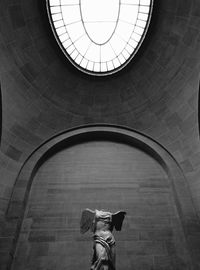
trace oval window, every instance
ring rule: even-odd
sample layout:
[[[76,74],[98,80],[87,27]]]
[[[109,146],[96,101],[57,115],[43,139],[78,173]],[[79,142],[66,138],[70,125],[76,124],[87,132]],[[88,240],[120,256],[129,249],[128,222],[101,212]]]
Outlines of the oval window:
[[[122,68],[133,58],[141,44],[145,36],[148,27],[152,12],[153,0],[47,0],[47,7],[49,17],[54,34],[62,50],[69,60],[79,69],[87,73],[95,75],[105,75],[114,73]]]

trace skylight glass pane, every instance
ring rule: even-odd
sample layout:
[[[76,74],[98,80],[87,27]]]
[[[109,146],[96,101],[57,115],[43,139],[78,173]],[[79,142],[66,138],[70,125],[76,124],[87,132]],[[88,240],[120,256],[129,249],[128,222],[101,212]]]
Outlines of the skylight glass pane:
[[[145,21],[145,25],[146,27],[146,22],[148,19],[148,14],[140,13],[138,15],[138,20],[142,20]]]
[[[61,13],[56,14],[52,15],[53,22],[54,21],[62,20],[62,16]]]
[[[57,29],[56,30],[56,31],[58,35],[58,36],[65,33],[66,31],[65,27],[61,27]]]
[[[75,5],[79,4],[79,0],[59,0],[61,1],[61,5]]]
[[[83,59],[82,55],[79,54],[76,58],[77,59],[75,59],[77,64],[80,65],[80,64]]]
[[[119,7],[119,0],[82,0],[81,2],[81,6],[82,16],[85,22],[102,22],[113,21],[115,22],[118,15]]]
[[[55,27],[56,28],[60,28],[58,27],[64,26],[64,24],[62,20],[58,21],[57,21],[54,23]]]
[[[146,22],[141,20],[137,20],[137,26],[144,28],[145,28]]]
[[[136,22],[138,13],[138,9],[139,7],[134,5],[130,6],[132,5],[122,5],[120,11],[120,20],[126,22],[127,22],[134,25]]]
[[[80,15],[80,11],[79,6],[62,6],[62,13],[64,21],[66,25],[70,24],[74,22],[81,21]]]
[[[128,43],[125,48],[128,52],[130,56],[133,52],[135,50],[133,49],[135,48],[130,45]]]
[[[100,63],[94,63],[94,71],[96,72],[100,72]]]
[[[139,11],[139,12],[143,13],[147,13],[148,15],[149,11],[149,7],[147,6],[140,6]]]
[[[108,70],[111,70],[115,68],[112,61],[109,61],[107,64]]]
[[[94,62],[90,62],[92,61],[88,62],[87,69],[91,71],[93,71],[94,66]]]
[[[116,56],[120,54],[124,48],[126,44],[126,42],[121,38],[117,35],[114,35],[111,40],[110,43],[116,55]]]
[[[135,32],[136,33],[140,35],[142,35],[144,30],[145,29],[137,26],[136,26],[134,30]]]
[[[67,39],[67,40],[63,42],[63,45],[66,50],[71,44],[72,44],[71,39]]]
[[[78,51],[76,50],[74,50],[71,55],[71,58],[74,59],[78,56]]]
[[[140,41],[141,37],[141,36],[134,32],[131,37],[132,39],[138,42]]]
[[[145,5],[149,6],[150,4],[150,0],[140,0],[140,5]]]
[[[108,43],[102,46],[101,47],[101,62],[106,62],[111,60],[116,57],[116,55],[113,50],[110,44],[111,43]]]
[[[107,71],[107,67],[106,63],[101,63],[101,67],[99,68],[101,68],[101,72],[106,72]]]
[[[133,46],[131,47],[136,48],[138,44],[139,43],[135,40],[131,38],[129,41],[130,46]]]
[[[97,45],[92,43],[85,55],[85,59],[86,58],[91,61],[96,62],[100,62],[100,46]]]
[[[51,6],[56,6],[60,5],[60,0],[51,0],[49,1],[50,5]]]
[[[132,25],[128,24],[125,23],[120,21],[118,24],[116,31],[117,36],[118,35],[126,42],[128,41],[133,31],[133,29]]]
[[[113,32],[113,28],[114,30],[115,28],[116,23],[108,22],[103,22],[99,23],[85,23],[85,26],[86,30],[92,41],[100,45],[106,43],[109,39]]]
[[[124,64],[126,60],[122,54],[121,53],[118,57],[119,60],[122,66],[123,62]]]
[[[83,36],[74,43],[77,49],[80,53],[81,55],[85,55],[86,51],[88,50],[90,45],[91,45],[91,42],[87,36],[88,35],[85,35]]]
[[[121,0],[121,3],[124,4],[137,5],[139,5],[140,1],[141,0]]]
[[[54,6],[52,7],[51,8],[51,13],[53,14],[62,12],[61,11],[60,6]]]
[[[130,54],[125,50],[123,50],[122,54],[126,60],[129,58]]]
[[[69,35],[66,33],[65,33],[59,37],[61,42],[62,42],[62,43],[68,39],[69,39]]]
[[[68,33],[72,41],[73,42],[74,42],[78,39],[82,37],[84,34],[85,36],[85,32],[81,22],[76,22],[78,23],[70,24],[68,27]]]
[[[114,67],[116,68],[120,66],[121,64],[118,58],[115,58],[113,61]]]
[[[86,68],[88,63],[88,60],[84,58],[83,59],[80,64],[83,68]]]
[[[153,4],[153,0],[47,0],[48,13],[51,18],[52,26],[56,38],[62,47],[65,54],[75,66],[80,66],[80,69],[91,74],[96,74],[98,75],[115,72],[131,60],[139,48],[148,27]]]
[[[74,45],[73,44],[67,48],[67,52],[71,55],[72,53],[75,49]]]

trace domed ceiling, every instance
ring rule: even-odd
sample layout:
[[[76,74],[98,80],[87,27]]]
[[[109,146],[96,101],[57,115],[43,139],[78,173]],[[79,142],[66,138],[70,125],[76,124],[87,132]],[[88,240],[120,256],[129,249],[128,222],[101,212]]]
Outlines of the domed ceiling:
[[[103,123],[120,124],[141,130],[148,130],[153,124],[158,123],[157,118],[165,119],[170,112],[169,106],[177,106],[176,99],[186,86],[191,77],[198,73],[199,63],[199,23],[200,8],[197,1],[159,1],[155,1],[151,22],[145,39],[134,59],[124,69],[117,73],[104,78],[92,77],[77,70],[64,56],[54,38],[48,19],[45,1],[25,0],[4,1],[4,8],[1,12],[1,74],[3,97],[4,102],[3,107],[3,133],[8,137],[7,132],[25,140],[29,145],[35,144],[64,129],[79,125],[95,123]]]

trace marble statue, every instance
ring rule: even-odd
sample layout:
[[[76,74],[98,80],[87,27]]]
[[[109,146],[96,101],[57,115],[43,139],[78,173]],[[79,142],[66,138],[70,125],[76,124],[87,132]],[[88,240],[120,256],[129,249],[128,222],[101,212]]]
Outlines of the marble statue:
[[[116,270],[115,263],[115,240],[112,232],[114,228],[118,231],[121,231],[123,220],[127,212],[121,211],[114,213],[109,212],[102,210],[97,210],[93,211],[89,209],[85,209],[82,213],[80,225],[80,229],[81,233],[85,233],[90,229],[93,233],[94,247],[93,245],[94,252],[93,254],[91,270]]]

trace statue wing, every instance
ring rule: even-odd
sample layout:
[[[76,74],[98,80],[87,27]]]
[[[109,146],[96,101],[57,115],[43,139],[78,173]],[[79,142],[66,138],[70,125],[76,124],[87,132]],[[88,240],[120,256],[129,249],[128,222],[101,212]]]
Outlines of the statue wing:
[[[80,224],[80,232],[83,233],[87,232],[88,230],[92,228],[92,226],[95,216],[95,211],[93,211],[87,208],[88,209],[83,210],[82,213]]]
[[[113,214],[112,215],[112,222],[113,228],[114,226],[117,231],[121,231],[123,221],[125,217],[126,213],[125,211],[119,211]]]

